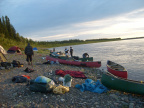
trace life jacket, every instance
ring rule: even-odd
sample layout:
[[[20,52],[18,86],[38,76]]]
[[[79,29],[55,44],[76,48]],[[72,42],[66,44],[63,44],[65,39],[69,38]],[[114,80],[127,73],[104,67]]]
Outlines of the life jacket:
[[[27,82],[30,80],[30,76],[26,75],[16,75],[18,76],[14,76],[12,79],[12,82],[18,83],[22,83]]]

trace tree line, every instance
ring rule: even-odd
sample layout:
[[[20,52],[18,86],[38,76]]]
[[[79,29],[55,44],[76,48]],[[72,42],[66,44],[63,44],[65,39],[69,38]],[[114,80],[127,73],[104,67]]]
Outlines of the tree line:
[[[3,47],[7,49],[12,46],[18,46],[22,48],[23,48],[28,44],[26,43],[31,43],[33,47],[44,47],[49,48],[54,47],[65,46],[72,45],[85,44],[99,42],[110,41],[121,40],[121,38],[105,39],[94,39],[84,40],[74,39],[59,41],[34,41],[31,39],[23,38],[25,37],[21,36],[18,32],[17,33],[14,27],[10,22],[10,18],[9,20],[8,16],[2,16],[0,19],[0,42]]]
[[[8,16],[4,16],[6,17],[2,16],[2,18],[0,18],[0,37],[2,38],[11,39],[16,41],[25,42],[35,42],[31,39],[29,39],[22,37],[24,36],[19,36],[21,35],[17,32],[16,31],[14,27],[10,22],[10,18],[9,20]]]

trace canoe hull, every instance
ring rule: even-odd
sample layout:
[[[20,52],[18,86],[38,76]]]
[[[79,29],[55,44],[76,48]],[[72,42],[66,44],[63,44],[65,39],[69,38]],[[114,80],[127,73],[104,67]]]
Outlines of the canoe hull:
[[[76,60],[81,60],[82,62],[89,61],[93,61],[93,57],[81,58],[77,56],[73,56],[74,60],[75,58],[79,58]]]
[[[79,58],[78,56],[74,56],[70,58],[77,60],[81,60],[82,62],[89,61],[93,61],[93,57],[85,58]],[[65,60],[69,59],[65,56],[54,56],[51,54],[50,56],[52,57],[61,59]]]
[[[49,57],[51,56],[46,56],[46,60],[48,60],[56,62],[57,61],[62,64],[73,65],[78,66],[91,67],[97,67],[97,68],[101,67],[101,61],[87,62],[71,61],[65,60],[57,58]]]
[[[122,66],[118,64],[108,60],[107,63],[107,71],[111,73],[116,76],[123,78],[128,78],[128,73],[126,69]]]
[[[144,83],[143,83],[140,81],[131,80],[123,78],[117,77],[108,72],[108,73],[103,74],[101,80],[102,84],[111,89],[113,89],[125,92],[136,94],[144,95]]]

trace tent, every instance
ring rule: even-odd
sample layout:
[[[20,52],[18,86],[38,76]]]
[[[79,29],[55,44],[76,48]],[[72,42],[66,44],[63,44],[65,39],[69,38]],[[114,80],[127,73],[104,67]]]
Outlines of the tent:
[[[39,50],[35,47],[34,46],[33,51],[37,51]]]
[[[0,52],[4,53],[2,54],[7,54],[6,50],[0,45]]]
[[[4,56],[2,52],[0,52],[0,64],[2,62],[6,62],[7,60],[5,56]]]
[[[19,54],[21,54],[21,51],[19,47],[15,46],[14,46],[10,48],[9,49],[7,52],[8,53],[15,53],[15,52]]]

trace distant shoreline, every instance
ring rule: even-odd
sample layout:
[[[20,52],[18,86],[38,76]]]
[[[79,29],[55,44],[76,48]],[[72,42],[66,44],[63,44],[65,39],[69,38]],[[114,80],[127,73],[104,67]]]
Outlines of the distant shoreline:
[[[117,38],[112,38],[110,39],[106,38],[100,39],[95,39],[87,40],[87,42],[84,41],[84,40],[79,43],[80,42],[74,43],[76,44],[72,43],[68,44],[68,43],[64,45],[57,46],[49,47],[52,48],[57,47],[61,47],[73,45],[77,45],[88,44],[96,43],[105,42],[116,41],[129,40],[136,39],[140,39],[144,38],[144,37],[134,37],[132,38],[123,38],[125,39]],[[89,41],[89,42],[88,43],[88,41]]]
[[[121,40],[126,40],[135,39],[139,39],[144,38],[144,37],[136,37],[132,38],[126,38]]]

